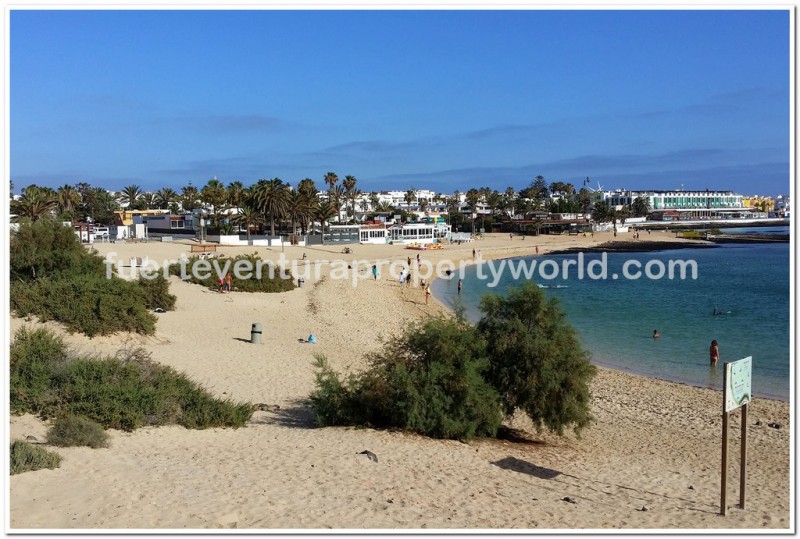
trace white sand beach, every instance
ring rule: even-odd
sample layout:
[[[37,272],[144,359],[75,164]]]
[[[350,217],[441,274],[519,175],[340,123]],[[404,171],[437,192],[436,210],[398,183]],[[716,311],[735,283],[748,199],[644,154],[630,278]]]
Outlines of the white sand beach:
[[[155,336],[121,335],[93,338],[67,334],[56,323],[47,323],[77,351],[112,355],[122,346],[142,346],[157,361],[180,370],[219,397],[281,407],[273,411],[257,411],[244,429],[189,430],[179,426],[143,428],[130,433],[112,430],[108,449],[50,448],[65,457],[59,469],[23,473],[10,478],[11,529],[586,529],[790,528],[790,420],[788,403],[755,398],[750,411],[748,507],[738,509],[739,414],[734,414],[731,433],[728,516],[719,516],[721,393],[601,368],[592,386],[592,411],[597,420],[580,438],[536,433],[524,417],[514,417],[510,426],[527,431],[530,441],[475,440],[468,443],[430,439],[407,433],[350,428],[316,428],[305,401],[314,388],[313,354],[324,354],[338,372],[364,368],[363,355],[406,322],[446,311],[436,300],[427,305],[421,287],[405,288],[383,275],[380,280],[364,279],[359,284],[324,278],[283,294],[217,293],[172,277],[171,291],[178,299],[176,311],[159,314]],[[542,254],[555,249],[596,245],[612,239],[610,232],[589,236],[510,237],[500,234],[422,254],[427,260],[472,260],[473,246],[487,259],[532,254],[537,244]],[[405,259],[418,253],[393,245],[353,246],[353,254],[341,255],[341,246],[285,247],[289,259],[346,260]],[[94,246],[102,256],[114,250],[123,261],[137,255],[160,261],[190,252],[188,244],[151,242],[138,244]],[[10,439],[44,438],[49,425],[30,415],[10,417]],[[256,251],[264,259],[278,260],[281,248],[219,247],[218,252],[231,256]],[[263,344],[249,343],[252,322],[263,325]],[[673,234],[653,233],[638,241],[674,241]],[[37,321],[11,318],[11,333]],[[301,341],[313,333],[319,338],[315,346]],[[377,463],[359,453],[365,449],[377,454]]]

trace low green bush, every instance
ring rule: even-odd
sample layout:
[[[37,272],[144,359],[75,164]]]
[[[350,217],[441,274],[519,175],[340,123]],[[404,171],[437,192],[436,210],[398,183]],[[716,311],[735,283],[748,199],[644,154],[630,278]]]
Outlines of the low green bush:
[[[159,308],[170,311],[175,309],[176,301],[176,297],[169,293],[169,281],[161,275],[158,275],[153,278],[148,278],[140,277],[138,282],[142,290],[145,301],[145,306],[149,309],[154,309]]]
[[[22,327],[15,333],[15,339],[10,348],[10,401],[11,409],[19,413],[34,413],[48,408],[53,400],[52,390],[55,373],[67,363],[69,359],[67,348],[62,339],[44,328],[32,330]]]
[[[17,440],[13,442],[10,447],[10,474],[13,475],[28,471],[32,471],[42,469],[54,469],[59,467],[62,459],[60,455],[24,441]]]
[[[129,431],[147,425],[179,424],[189,428],[242,427],[252,415],[252,405],[248,403],[237,404],[229,400],[219,400],[175,369],[154,362],[140,349],[124,350],[115,358],[93,359],[71,357],[63,346],[63,342],[46,329],[33,331],[19,330],[11,346],[11,411],[15,413],[33,412],[44,418],[55,418],[69,415],[82,416],[98,423],[104,427]]]
[[[49,444],[62,447],[83,446],[94,448],[108,447],[108,435],[103,429],[101,425],[87,418],[76,416],[64,416],[56,420],[48,433],[47,438]]]
[[[161,276],[153,280],[127,281],[107,274],[103,258],[93,252],[87,251],[71,228],[51,219],[43,219],[35,222],[22,222],[16,232],[12,233],[10,250],[11,268],[10,308],[17,316],[24,317],[35,315],[42,321],[52,320],[64,324],[69,331],[83,333],[89,336],[106,335],[122,331],[151,334],[155,331],[156,318],[147,310],[159,307],[168,310],[174,309],[176,298],[169,293],[169,282]]]
[[[156,317],[146,309],[145,293],[138,283],[117,278],[108,279],[103,276],[85,274],[54,280],[42,279],[29,283],[12,283],[10,297],[12,310],[20,317],[35,315],[42,321],[54,320],[63,324],[71,332],[80,332],[90,336],[113,334],[120,331],[128,331],[143,334],[154,334]]]
[[[265,261],[256,255],[239,255],[233,258],[201,259],[197,256],[190,257],[185,264],[185,277],[188,282],[201,285],[215,290],[219,288],[217,269],[224,277],[226,265],[232,276],[232,287],[234,291],[272,293],[289,291],[295,288],[294,280],[290,277],[282,278],[278,267],[274,267],[273,276],[270,276],[270,262]],[[253,274],[251,278],[243,279],[237,279],[233,272],[235,264],[239,261],[243,261],[249,264]],[[171,265],[169,269],[170,274],[182,277],[182,264],[176,263]],[[260,277],[255,269],[261,265]]]
[[[368,357],[369,367],[363,372],[342,377],[332,370],[324,357],[316,357],[316,388],[309,398],[318,426],[355,425],[410,430],[430,437],[467,439],[477,436],[495,436],[503,415],[510,416],[518,410],[529,416],[537,430],[545,428],[559,435],[570,425],[577,434],[591,423],[589,385],[596,371],[555,298],[549,299],[533,283],[527,283],[503,296],[487,295],[480,304],[483,316],[477,326],[468,325],[459,311],[455,318],[427,320],[409,325],[401,335],[386,342],[382,349]]]
[[[401,335],[386,342],[382,349],[369,357],[371,366],[366,372],[342,380],[332,371],[323,357],[317,357],[317,389],[310,398],[318,424],[322,426],[351,424],[378,427],[395,427],[437,438],[468,439],[478,436],[495,436],[502,419],[497,392],[481,377],[488,364],[484,344],[473,328],[460,319],[429,319],[410,326]]]
[[[682,238],[687,239],[700,239],[701,235],[699,231],[695,230],[684,230],[686,231],[682,231]]]

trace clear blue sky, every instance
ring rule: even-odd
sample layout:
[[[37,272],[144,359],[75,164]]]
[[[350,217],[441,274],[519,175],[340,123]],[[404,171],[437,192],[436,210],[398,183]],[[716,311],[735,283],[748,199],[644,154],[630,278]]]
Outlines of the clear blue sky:
[[[538,174],[550,181],[571,181],[579,187],[587,176],[605,188],[730,189],[747,194],[789,193],[790,11],[17,11],[11,13],[10,71],[11,175],[16,190],[30,183],[53,186],[82,181],[116,190],[133,183],[147,189],[203,184],[212,177],[251,184],[261,178],[279,177],[294,184],[307,176],[321,182],[326,171],[357,176],[361,190],[428,188],[450,192],[470,187],[523,188]]]

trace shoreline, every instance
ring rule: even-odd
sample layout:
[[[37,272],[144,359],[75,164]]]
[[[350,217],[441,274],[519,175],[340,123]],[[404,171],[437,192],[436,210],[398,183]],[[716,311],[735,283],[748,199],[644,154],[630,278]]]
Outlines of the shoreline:
[[[656,240],[652,241],[632,240],[613,240],[597,246],[592,246],[587,248],[575,247],[547,252],[546,254],[551,255],[570,254],[580,252],[602,253],[603,252],[613,253],[628,252],[654,252],[667,250],[690,249],[706,249],[718,247],[715,243],[702,240],[688,240],[666,241]]]
[[[613,253],[638,252],[655,252],[667,250],[692,249],[705,249],[718,248],[717,244],[701,240],[688,240],[678,239],[673,241],[653,240],[611,240],[595,246],[585,247],[574,247],[557,250],[544,250],[537,255],[533,253],[508,256],[491,257],[486,260],[468,261],[466,266],[471,267],[490,260],[507,260],[532,256],[543,256],[567,254],[582,252],[600,253],[604,252]],[[592,364],[605,369],[658,381],[677,384],[721,393],[722,389],[716,389],[684,380],[667,378],[656,376],[629,368],[608,365],[602,362],[596,362],[592,359]],[[435,293],[435,289],[432,287],[432,299],[451,316],[455,315],[454,309]],[[791,394],[784,399],[775,395],[760,395],[753,393],[757,398],[788,405],[791,401]],[[435,275],[430,281],[431,285],[438,279]]]

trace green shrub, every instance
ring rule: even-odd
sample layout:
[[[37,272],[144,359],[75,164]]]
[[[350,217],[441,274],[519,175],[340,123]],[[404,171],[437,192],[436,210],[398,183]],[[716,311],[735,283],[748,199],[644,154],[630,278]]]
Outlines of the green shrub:
[[[701,235],[699,231],[695,230],[684,230],[686,231],[682,231],[682,238],[687,239],[700,239]]]
[[[488,366],[484,344],[472,327],[460,319],[432,319],[409,326],[402,335],[386,342],[381,350],[369,356],[371,367],[359,376],[351,376],[343,381],[329,368],[324,358],[317,358],[317,389],[310,398],[318,424],[322,426],[347,424],[399,428],[438,438],[470,439],[476,436],[494,436],[501,422],[500,406],[497,394],[480,376]]]
[[[169,281],[162,276],[164,275],[159,275],[153,278],[148,278],[140,277],[138,283],[142,289],[145,301],[145,306],[149,309],[154,309],[159,308],[170,311],[175,309],[176,301],[176,297],[169,293]]]
[[[10,474],[13,475],[28,471],[43,469],[53,469],[59,467],[62,459],[60,455],[48,451],[43,448],[36,446],[24,441],[17,440],[12,443],[10,447]]]
[[[269,293],[290,291],[295,288],[294,281],[291,277],[282,278],[279,270],[276,266],[273,271],[274,276],[270,277],[270,262],[266,262],[256,255],[240,255],[230,258],[203,260],[196,256],[190,257],[185,265],[185,269],[187,280],[192,283],[202,285],[214,290],[218,290],[218,280],[217,269],[214,267],[215,263],[223,275],[227,263],[232,277],[232,287],[234,291],[249,292],[262,292]],[[248,261],[252,270],[252,278],[246,279],[237,279],[233,273],[234,266],[237,261]],[[170,275],[181,276],[181,264],[176,263],[170,266]],[[257,274],[256,269],[261,264],[260,279],[256,278]],[[210,264],[210,270],[204,269],[205,263]],[[209,274],[203,278],[199,278],[198,274],[204,275]],[[192,270],[200,267],[200,271]],[[201,267],[196,264],[203,264]]]
[[[62,339],[44,328],[29,330],[24,327],[19,329],[15,335],[15,339],[10,348],[10,397],[11,409],[19,413],[33,413],[48,409],[54,397],[52,390],[54,373],[68,361],[67,349]]]
[[[45,277],[52,279],[84,274],[105,274],[103,258],[86,250],[72,228],[54,219],[47,218],[32,222],[27,220],[20,223],[18,229],[10,235],[10,274],[11,282],[28,282]]]
[[[70,357],[61,340],[53,336],[51,332],[43,329],[32,332],[20,330],[11,346],[11,411],[17,413],[31,412],[46,418],[54,418],[70,415],[85,417],[107,428],[130,430],[146,425],[180,424],[189,428],[242,427],[252,415],[252,405],[248,403],[236,404],[229,400],[219,400],[180,373],[169,367],[153,362],[142,349],[124,350],[115,358],[93,359]]]
[[[13,283],[11,289],[11,308],[19,316],[35,315],[42,321],[54,320],[63,324],[71,332],[81,332],[91,337],[97,335],[106,335],[121,331],[129,331],[144,334],[154,334],[156,317],[145,308],[145,291],[135,282],[127,281],[117,278],[107,279],[103,276],[85,274],[54,280],[42,279],[29,283]]]
[[[11,275],[10,308],[19,317],[34,315],[43,321],[53,320],[64,324],[69,331],[83,333],[90,336],[111,334],[120,331],[129,331],[151,335],[155,330],[156,319],[147,309],[157,308],[174,309],[175,299],[168,291],[169,282],[162,277],[144,283],[127,281],[116,277],[108,278],[103,258],[85,249],[71,228],[51,219],[42,219],[35,222],[23,222],[11,238]]]
[[[565,426],[572,425],[576,434],[593,420],[589,411],[590,397],[589,384],[597,370],[589,361],[589,353],[582,348],[571,325],[567,322],[556,298],[547,299],[542,291],[532,283],[528,282],[517,288],[510,290],[506,296],[488,295],[481,300],[482,318],[477,325],[477,331],[486,341],[490,366],[487,372],[487,379],[499,394],[505,413],[509,415],[518,409],[526,413],[539,431],[544,427],[561,435]]]
[[[48,433],[47,437],[48,443],[57,446],[65,447],[80,446],[87,446],[93,448],[107,447],[108,443],[108,436],[100,424],[83,417],[77,416],[64,416],[56,420]]]

